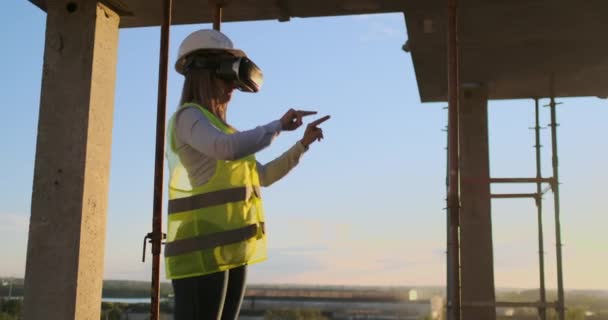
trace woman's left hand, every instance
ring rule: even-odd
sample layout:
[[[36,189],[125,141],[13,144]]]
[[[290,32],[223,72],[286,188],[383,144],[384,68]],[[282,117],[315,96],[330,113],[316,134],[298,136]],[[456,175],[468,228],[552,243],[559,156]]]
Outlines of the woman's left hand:
[[[302,119],[304,116],[313,115],[317,113],[316,111],[308,111],[289,109],[280,120],[282,130],[287,131],[291,131],[295,130],[301,126],[303,122]]]

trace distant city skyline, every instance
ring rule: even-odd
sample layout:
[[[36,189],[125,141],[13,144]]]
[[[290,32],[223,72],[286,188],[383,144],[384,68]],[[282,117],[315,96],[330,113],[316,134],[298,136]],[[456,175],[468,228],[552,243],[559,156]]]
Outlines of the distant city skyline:
[[[324,285],[437,285],[445,285],[445,203],[446,135],[442,130],[447,122],[445,103],[421,104],[411,56],[400,49],[407,37],[402,13],[324,18],[294,19],[286,23],[272,21],[223,24],[222,30],[263,69],[266,83],[259,94],[235,93],[228,114],[229,123],[243,130],[278,119],[289,107],[310,109],[333,116],[324,128],[326,140],[311,147],[299,164],[286,178],[263,190],[269,235],[269,261],[250,267],[249,283]],[[141,264],[142,239],[151,229],[151,215],[159,28],[121,29],[118,58],[104,279],[150,280],[150,259]],[[0,61],[0,97],[3,102],[0,117],[6,121],[0,130],[5,153],[0,161],[6,172],[0,182],[0,276],[20,277],[24,276],[45,34],[45,14],[26,0],[6,2],[6,15],[0,32],[6,48]],[[608,178],[608,141],[602,133],[608,114],[608,101],[595,98],[567,98],[558,108],[558,132],[565,289],[608,289],[608,253],[608,218],[604,195]],[[538,288],[538,256],[535,201],[529,200],[493,200],[492,205],[495,283],[497,288]],[[489,101],[491,177],[535,177],[534,132],[527,129],[534,125],[533,100]],[[544,226],[547,289],[556,287],[552,197],[549,192],[544,198]],[[302,131],[281,133],[271,146],[257,155],[265,163],[282,153],[301,137]],[[171,69],[169,77],[168,114],[176,110],[183,79]],[[172,27],[170,61],[174,60],[179,43],[189,32],[211,25],[189,25]],[[543,176],[551,175],[550,135],[542,130]],[[492,186],[492,192],[534,192],[535,185],[523,186]],[[548,110],[542,109],[541,125],[549,124]]]

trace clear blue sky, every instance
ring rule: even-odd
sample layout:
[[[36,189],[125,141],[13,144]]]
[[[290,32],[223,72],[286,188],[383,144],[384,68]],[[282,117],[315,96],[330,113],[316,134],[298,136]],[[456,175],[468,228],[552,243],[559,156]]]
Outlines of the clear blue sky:
[[[400,49],[407,37],[402,14],[312,19],[294,19],[286,24],[273,21],[224,24],[222,29],[264,69],[266,82],[260,94],[235,94],[227,117],[234,126],[245,129],[277,119],[290,107],[316,110],[333,116],[325,126],[325,141],[314,145],[291,174],[264,192],[270,238],[270,261],[251,267],[250,283],[443,285],[445,281],[445,183],[445,133],[440,130],[446,125],[445,104],[421,104],[410,55]],[[140,262],[142,237],[151,230],[151,214],[159,28],[120,30],[107,233],[105,278],[148,280],[151,266]],[[0,182],[0,276],[23,276],[27,241],[45,29],[45,14],[25,0],[5,2],[0,32],[4,50],[0,62],[0,119],[4,120],[0,133],[4,153],[0,160],[5,172]],[[608,115],[608,101],[591,98],[565,99],[559,109],[559,136],[565,280],[566,288],[608,289],[608,231],[608,217],[604,197],[608,177],[608,143],[603,132]],[[538,281],[535,206],[530,200],[493,201],[496,286],[535,287]],[[491,175],[495,177],[534,176],[533,123],[533,102],[529,100],[490,102]],[[555,255],[551,195],[546,196],[545,234],[548,286],[555,287]],[[266,162],[292,146],[303,132],[281,134],[272,146],[258,154],[259,159]],[[210,25],[191,25],[172,28],[171,57],[173,61],[180,41],[190,32]],[[168,111],[175,109],[183,79],[171,69],[169,81]],[[550,174],[549,130],[543,130],[543,173]],[[492,188],[494,192],[531,192],[534,186]],[[542,124],[548,124],[548,109],[543,110]]]

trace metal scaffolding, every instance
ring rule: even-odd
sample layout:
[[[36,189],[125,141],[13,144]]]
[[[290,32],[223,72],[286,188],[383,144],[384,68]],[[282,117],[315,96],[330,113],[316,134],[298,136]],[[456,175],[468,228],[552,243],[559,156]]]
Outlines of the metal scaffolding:
[[[537,208],[539,260],[539,288],[540,300],[536,302],[495,302],[496,307],[516,307],[527,308],[536,307],[538,310],[539,318],[543,320],[547,319],[547,308],[554,308],[558,314],[560,320],[565,320],[562,259],[561,248],[560,206],[558,170],[557,139],[556,106],[555,97],[551,95],[549,106],[551,114],[551,123],[548,125],[551,129],[552,162],[553,172],[553,176],[543,178],[541,170],[541,155],[540,132],[539,99],[535,97],[535,125],[533,128],[535,132],[536,170],[536,178],[491,178],[490,183],[536,183],[536,193],[491,194],[491,198],[496,199],[530,198],[534,199]],[[557,301],[553,302],[547,302],[546,298],[545,275],[544,246],[542,216],[543,209],[542,204],[542,196],[550,190],[553,192],[555,219],[556,249],[557,269]],[[542,183],[546,183],[550,186],[542,190]]]
[[[548,126],[551,130],[552,159],[553,177],[542,177],[541,164],[540,124],[539,105],[539,99],[535,97],[535,124],[533,128],[535,132],[536,178],[490,178],[490,183],[506,184],[519,183],[536,183],[536,193],[507,193],[491,194],[492,199],[506,199],[529,198],[534,199],[537,209],[539,269],[539,301],[531,302],[514,302],[500,301],[494,302],[493,307],[530,308],[537,308],[540,320],[547,320],[547,308],[555,309],[560,320],[565,320],[565,309],[563,283],[562,253],[560,217],[560,201],[559,190],[557,144],[556,119],[556,103],[554,97],[550,97],[549,107],[551,114],[551,122]],[[542,196],[550,190],[553,192],[555,220],[557,278],[557,301],[547,303],[545,279],[544,241],[542,215],[543,213]],[[460,278],[454,276],[454,272],[460,269],[457,257],[460,242],[453,243],[454,236],[452,232],[459,232],[453,229],[453,217],[448,213],[448,266],[448,296],[447,305],[448,319],[460,319],[460,297],[459,293],[460,283],[455,281]],[[468,303],[468,306],[487,306],[487,303]],[[449,162],[446,183],[449,187]],[[542,188],[542,184],[548,184],[547,188]],[[452,250],[457,249],[456,253]]]

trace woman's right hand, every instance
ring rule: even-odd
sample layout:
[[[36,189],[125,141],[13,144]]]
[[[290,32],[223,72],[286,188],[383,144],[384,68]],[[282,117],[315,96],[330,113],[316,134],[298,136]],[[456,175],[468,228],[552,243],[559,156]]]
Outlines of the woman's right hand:
[[[295,130],[301,126],[303,122],[301,121],[304,116],[312,115],[318,113],[315,111],[307,111],[290,109],[280,118],[281,125],[281,129],[285,131],[291,131]]]
[[[308,124],[304,133],[303,137],[300,141],[304,147],[309,148],[307,147],[315,141],[319,141],[324,138],[322,129],[317,127],[317,126],[331,118],[328,114],[327,116],[321,118]]]

